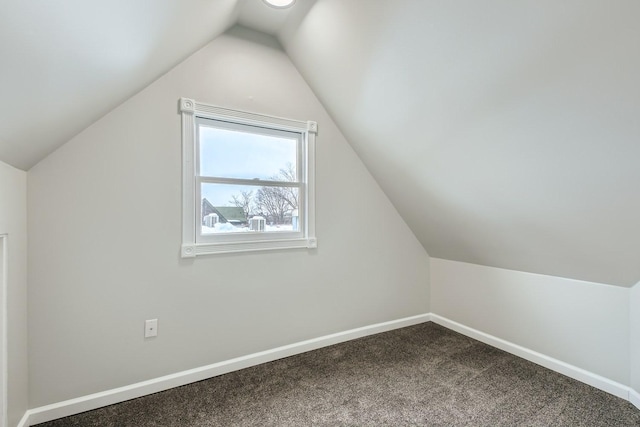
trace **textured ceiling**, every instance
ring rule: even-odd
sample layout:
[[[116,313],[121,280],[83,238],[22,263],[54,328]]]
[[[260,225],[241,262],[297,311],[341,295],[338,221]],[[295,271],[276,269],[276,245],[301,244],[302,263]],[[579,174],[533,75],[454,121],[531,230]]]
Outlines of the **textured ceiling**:
[[[235,23],[276,35],[300,71],[431,256],[505,268],[627,286],[640,280],[640,107],[640,25],[640,2],[634,0],[501,1],[369,0],[297,0],[294,9],[272,11],[259,0],[157,0],[152,5],[138,0],[37,2],[4,0],[0,8],[0,91],[5,97],[0,106],[0,159],[25,170]]]

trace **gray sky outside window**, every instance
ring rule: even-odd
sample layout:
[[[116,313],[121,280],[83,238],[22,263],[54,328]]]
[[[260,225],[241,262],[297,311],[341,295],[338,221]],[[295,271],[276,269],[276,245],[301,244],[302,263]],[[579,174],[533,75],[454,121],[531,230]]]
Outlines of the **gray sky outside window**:
[[[295,167],[296,163],[297,142],[296,138],[286,138],[201,126],[200,131],[200,175],[205,176],[251,179],[256,178],[266,180],[277,174],[290,163]]]
[[[296,174],[297,156],[297,141],[295,137],[290,138],[211,127],[201,125],[199,129],[200,145],[200,175],[204,176],[215,177],[270,180],[275,176],[279,174],[281,169],[287,169],[291,164]],[[233,195],[248,189],[243,186],[226,185],[222,186],[202,186],[202,196],[215,206],[231,206],[229,202]]]

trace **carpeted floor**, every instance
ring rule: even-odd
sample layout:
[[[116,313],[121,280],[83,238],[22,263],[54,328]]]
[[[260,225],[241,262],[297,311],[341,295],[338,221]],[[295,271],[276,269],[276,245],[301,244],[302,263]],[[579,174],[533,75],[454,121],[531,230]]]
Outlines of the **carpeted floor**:
[[[275,426],[640,426],[640,411],[626,401],[429,322],[415,326],[360,339],[295,356],[93,411],[39,425],[39,427],[90,426],[134,427]]]

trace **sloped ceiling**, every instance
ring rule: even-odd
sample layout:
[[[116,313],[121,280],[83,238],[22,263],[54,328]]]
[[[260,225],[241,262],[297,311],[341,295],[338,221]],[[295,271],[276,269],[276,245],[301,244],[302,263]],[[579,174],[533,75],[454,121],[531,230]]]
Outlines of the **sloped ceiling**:
[[[318,0],[302,21],[283,29],[279,37],[287,52],[431,256],[543,274],[628,286],[640,281],[640,76],[640,2],[634,0],[609,2],[584,0],[538,1]]]
[[[547,1],[455,0],[298,0],[291,10],[273,11],[258,0],[180,0],[87,2],[82,0],[39,2],[4,0],[0,12],[0,92],[5,96],[0,106],[0,160],[26,170],[64,142],[235,23],[275,35],[431,256],[492,266],[626,286],[640,281],[640,46],[640,3],[635,0],[600,1],[588,0]]]
[[[0,160],[22,169],[28,169],[80,131],[150,83],[231,26],[237,18],[239,7],[238,0],[193,1],[163,0],[146,1],[132,0],[91,1],[81,0],[43,1],[1,0],[0,9],[0,89],[3,99],[0,103]]]

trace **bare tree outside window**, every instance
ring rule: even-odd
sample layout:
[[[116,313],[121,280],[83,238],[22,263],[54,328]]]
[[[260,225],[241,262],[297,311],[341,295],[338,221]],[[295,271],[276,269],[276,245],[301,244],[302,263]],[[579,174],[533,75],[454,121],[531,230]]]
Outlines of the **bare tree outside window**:
[[[291,215],[293,211],[298,209],[298,198],[299,200],[298,188],[292,187],[263,186],[258,189],[254,196],[253,191],[243,191],[239,194],[233,196],[229,203],[236,207],[241,207],[244,211],[247,218],[256,215],[265,217],[269,223],[278,225],[291,223]],[[292,182],[296,182],[296,172],[292,163],[287,163],[287,167],[280,169],[278,174],[268,178],[275,181]]]
[[[253,213],[253,191],[243,191],[238,195],[232,195],[232,200],[228,202],[233,206],[242,208],[244,212],[246,218],[250,218]]]
[[[283,187],[283,192],[282,196],[287,202],[291,209],[292,210],[298,209],[298,189],[294,187]],[[296,171],[291,163],[287,163],[286,168],[280,169],[279,174],[273,178],[283,181],[294,182],[297,180]]]

